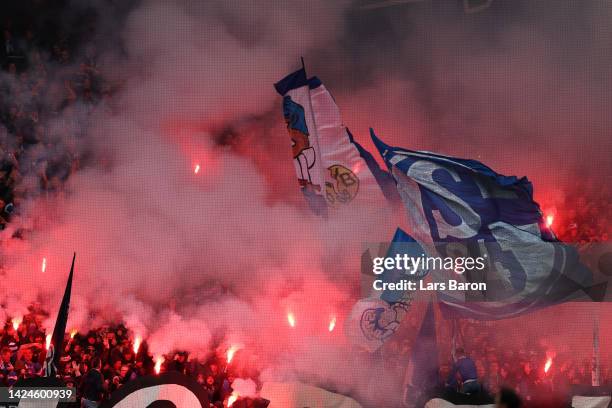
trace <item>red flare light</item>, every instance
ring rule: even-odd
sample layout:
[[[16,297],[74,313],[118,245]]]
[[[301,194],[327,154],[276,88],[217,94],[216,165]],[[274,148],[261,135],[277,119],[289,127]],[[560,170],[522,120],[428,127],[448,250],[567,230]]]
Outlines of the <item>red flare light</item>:
[[[200,165],[198,164],[196,164],[194,168],[194,174],[198,174],[200,170]]]
[[[231,363],[235,353],[239,350],[239,347],[235,346],[231,346],[227,351],[226,355],[227,363],[227,364]]]
[[[552,365],[552,361],[553,361],[551,357],[549,357],[546,362],[544,368],[544,372],[547,374],[550,369]]]
[[[73,329],[70,333],[70,339],[73,339],[76,335],[78,332],[78,330],[77,329]]]
[[[552,225],[554,221],[554,215],[550,214],[545,217],[545,221],[546,227],[550,228]]]
[[[137,354],[139,350],[141,343],[142,340],[140,336],[136,336],[133,344],[133,348],[134,354]]]
[[[336,318],[335,316],[330,320],[328,328],[329,332],[332,332],[334,329],[336,325]]]
[[[52,336],[51,334],[47,334],[46,337],[45,346],[46,350],[49,350],[51,344]]]
[[[16,330],[18,330],[19,327],[22,322],[23,318],[20,316],[16,317],[15,317],[11,320],[13,329]]]
[[[47,264],[46,257],[44,257],[42,261],[41,270],[43,274],[46,270]]]
[[[230,407],[236,402],[239,396],[236,392],[232,393],[228,399],[227,403],[227,407],[229,408]]]
[[[293,313],[291,312],[290,311],[287,315],[287,319],[289,324],[292,328],[295,327],[296,323],[295,317]]]
[[[154,368],[154,370],[156,374],[160,374],[162,363],[163,365],[164,359],[162,356],[156,358],[156,362]]]

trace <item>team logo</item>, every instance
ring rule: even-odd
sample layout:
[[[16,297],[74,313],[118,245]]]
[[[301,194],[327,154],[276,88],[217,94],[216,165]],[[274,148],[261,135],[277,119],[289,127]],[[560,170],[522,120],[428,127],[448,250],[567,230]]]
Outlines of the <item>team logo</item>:
[[[341,165],[335,165],[329,166],[330,175],[334,182],[326,182],[326,196],[327,202],[331,205],[346,204],[353,200],[357,194],[359,189],[359,179],[352,171]]]
[[[361,315],[360,324],[361,331],[366,339],[370,341],[375,340],[383,342],[397,331],[409,308],[409,304],[404,302],[397,302],[391,305],[385,304],[383,306],[366,309]]]

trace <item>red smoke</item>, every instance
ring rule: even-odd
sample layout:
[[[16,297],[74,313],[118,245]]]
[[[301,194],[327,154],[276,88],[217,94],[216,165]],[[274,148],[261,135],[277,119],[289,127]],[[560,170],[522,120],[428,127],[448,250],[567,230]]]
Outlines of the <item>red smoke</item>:
[[[370,125],[389,144],[479,160],[505,174],[528,175],[543,210],[556,209],[551,227],[563,236],[574,221],[610,230],[609,183],[604,182],[610,170],[609,74],[603,84],[597,70],[609,66],[609,43],[595,4],[579,14],[570,9],[557,17],[566,25],[580,24],[593,41],[579,53],[557,38],[559,26],[518,21],[494,24],[495,13],[458,24],[408,7],[394,9],[393,16],[356,14],[349,2],[265,2],[257,7],[228,7],[223,3],[150,1],[128,11],[122,27],[110,26],[121,34],[122,44],[102,45],[102,72],[118,84],[112,103],[76,109],[84,137],[77,142],[63,135],[56,140],[88,152],[90,158],[58,194],[41,194],[28,199],[2,236],[4,278],[0,298],[7,319],[23,315],[30,302],[40,299],[52,317],[56,314],[73,250],[78,254],[69,327],[82,329],[121,320],[148,342],[155,356],[182,348],[205,358],[219,335],[226,344],[244,344],[253,365],[262,371],[262,379],[314,381],[391,407],[396,387],[385,367],[357,356],[343,338],[341,323],[360,293],[359,264],[363,243],[388,241],[396,225],[359,209],[325,221],[308,212],[297,186],[278,95],[271,84],[298,66],[299,56],[305,54],[309,72],[320,76],[335,96],[345,122],[360,143],[378,157],[367,135]],[[580,313],[563,307],[500,325],[500,333],[512,333],[520,325],[523,334],[551,333],[557,347],[570,343],[582,357],[588,354],[589,334],[585,334]],[[562,313],[570,329],[558,333],[558,313]],[[610,326],[602,327],[602,339],[610,336]],[[156,372],[162,371],[162,357],[156,359]],[[12,236],[22,228],[24,239]]]

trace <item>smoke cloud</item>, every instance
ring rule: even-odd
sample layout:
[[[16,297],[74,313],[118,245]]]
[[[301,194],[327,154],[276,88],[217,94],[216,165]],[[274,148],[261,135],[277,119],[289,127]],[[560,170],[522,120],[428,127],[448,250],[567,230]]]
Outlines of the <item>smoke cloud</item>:
[[[295,181],[288,140],[272,84],[298,66],[299,57],[304,55],[309,73],[318,75],[332,90],[349,128],[370,151],[375,150],[365,136],[370,125],[388,143],[481,160],[502,172],[528,176],[536,185],[536,199],[561,209],[566,194],[593,194],[597,185],[606,187],[596,193],[608,198],[612,122],[607,110],[612,92],[610,6],[596,1],[562,6],[552,2],[497,2],[483,14],[467,16],[456,6],[435,1],[375,10],[360,9],[361,3],[345,1],[290,2],[267,0],[247,5],[237,1],[192,2],[155,0],[113,5],[106,1],[74,2],[67,11],[91,10],[96,15],[93,34],[79,53],[98,53],[100,73],[108,80],[108,95],[93,105],[75,104],[49,125],[44,145],[31,153],[30,163],[59,161],[65,157],[80,157],[80,167],[55,193],[39,190],[35,165],[18,184],[26,194],[13,221],[2,234],[3,280],[0,297],[6,316],[22,315],[35,299],[55,316],[73,252],[78,253],[69,326],[80,330],[122,320],[146,340],[153,355],[184,348],[203,358],[217,345],[242,344],[242,361],[260,370],[262,379],[311,381],[345,392],[377,405],[385,394],[393,405],[400,382],[374,357],[354,353],[342,335],[342,326],[329,334],[329,320],[337,316],[339,327],[359,294],[358,267],[363,243],[388,241],[395,227],[386,209],[358,208],[323,221],[305,209]],[[60,66],[51,66],[49,80],[61,95],[65,91]],[[54,109],[57,99],[52,92],[45,102],[48,109]],[[295,314],[296,328],[287,325],[287,313]],[[3,128],[0,137],[11,138]],[[41,272],[42,258],[48,266]]]

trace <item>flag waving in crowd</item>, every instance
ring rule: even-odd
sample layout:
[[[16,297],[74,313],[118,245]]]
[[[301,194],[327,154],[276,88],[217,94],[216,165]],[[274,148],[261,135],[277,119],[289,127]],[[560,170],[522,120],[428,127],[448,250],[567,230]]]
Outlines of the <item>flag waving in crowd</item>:
[[[411,354],[404,384],[411,397],[427,393],[428,386],[436,382],[438,356],[434,310],[435,302],[446,318],[467,318],[490,320],[510,318],[593,292],[593,275],[580,261],[576,250],[558,240],[533,197],[532,185],[526,177],[505,176],[477,161],[387,146],[371,131],[371,136],[389,171],[381,170],[372,156],[353,137],[342,121],[338,107],[328,90],[316,77],[308,79],[304,67],[274,85],[283,98],[283,115],[290,136],[294,166],[300,186],[311,208],[316,214],[327,216],[334,211],[359,202],[370,208],[381,208],[388,203],[403,203],[406,211],[407,232],[398,228],[385,255],[386,260],[397,256],[453,258],[483,258],[484,270],[464,273],[444,268],[422,268],[416,276],[407,277],[394,271],[386,271],[379,277],[383,283],[394,284],[406,279],[434,285],[452,280],[465,284],[484,283],[486,289],[480,291],[442,288],[420,294],[395,290],[371,291],[355,303],[345,323],[345,333],[352,343],[371,352],[379,351],[387,340],[398,332],[415,299],[427,299],[427,309]],[[362,260],[380,254],[366,252]],[[390,224],[397,225],[391,218],[379,218]]]
[[[353,343],[368,351],[374,351],[381,347],[386,340],[397,332],[410,307],[412,300],[412,294],[406,291],[384,290],[382,291],[373,291],[366,297],[357,301],[351,311],[347,324],[347,334]],[[393,258],[397,255],[419,256],[424,251],[419,243],[402,229],[397,228],[386,254],[386,258]],[[388,270],[379,276],[381,281],[387,283],[396,283],[407,277],[396,270]],[[368,269],[372,264],[372,258],[378,254],[372,254],[369,250],[364,253],[364,266]],[[414,280],[423,279],[427,274],[428,270],[420,270],[410,279]]]
[[[389,200],[394,200],[397,196],[393,180],[388,173],[380,169],[373,157],[357,143],[342,121],[339,110],[332,96],[317,77],[308,78],[303,67],[275,84],[276,91],[283,96],[283,114],[290,137],[295,169],[299,184],[314,212],[321,215],[326,214],[330,208],[338,208],[355,201],[360,201],[373,206],[384,205],[385,197]]]
[[[46,358],[44,368],[45,377],[52,377],[56,375],[58,366],[62,352],[70,304],[74,266],[76,254],[74,254],[68,279],[65,290],[57,317]]]
[[[448,310],[453,310],[461,316],[482,319],[498,319],[516,316],[540,307],[566,300],[577,292],[584,292],[592,282],[591,272],[579,262],[577,252],[572,248],[557,241],[553,233],[543,220],[539,205],[533,200],[531,183],[527,179],[501,175],[478,161],[455,158],[432,153],[407,150],[386,145],[371,130],[371,135],[384,160],[397,183],[397,187],[411,222],[415,238],[442,257],[471,256],[485,258],[487,266],[480,274],[459,274],[454,271],[435,271],[434,278],[443,281],[453,278],[465,281],[478,281],[487,283],[487,291],[473,294],[466,291],[438,291],[438,298]]]
[[[342,121],[339,109],[329,91],[317,77],[308,78],[304,66],[275,84],[275,89],[283,98],[283,115],[290,136],[294,166],[299,184],[311,209],[315,214],[326,216],[333,211],[362,204],[360,208],[370,211],[383,212],[391,205],[400,204],[400,199],[392,176],[380,168],[373,156],[358,143]],[[390,336],[395,332],[409,307],[409,301],[401,294],[386,293],[382,298],[378,295],[364,298],[356,303],[349,319],[352,328],[348,334],[354,342],[371,351],[375,350]],[[393,242],[415,241],[398,228]],[[385,214],[380,219],[390,220]]]

